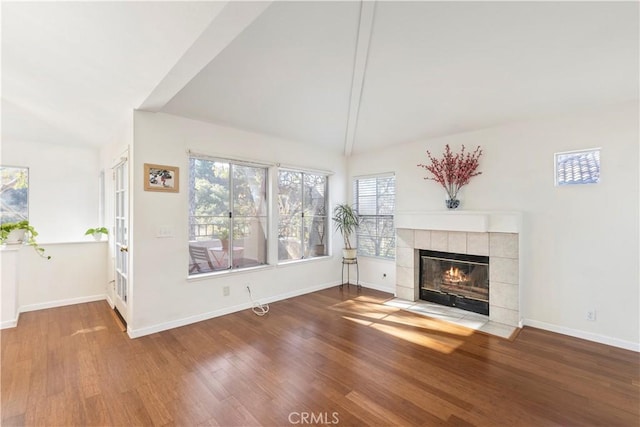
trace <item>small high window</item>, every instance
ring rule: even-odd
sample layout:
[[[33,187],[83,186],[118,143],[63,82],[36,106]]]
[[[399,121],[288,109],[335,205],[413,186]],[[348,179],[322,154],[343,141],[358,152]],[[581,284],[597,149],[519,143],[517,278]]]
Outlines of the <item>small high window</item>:
[[[591,184],[600,182],[600,148],[593,149],[555,153],[555,180],[556,186],[572,185],[579,184]]]

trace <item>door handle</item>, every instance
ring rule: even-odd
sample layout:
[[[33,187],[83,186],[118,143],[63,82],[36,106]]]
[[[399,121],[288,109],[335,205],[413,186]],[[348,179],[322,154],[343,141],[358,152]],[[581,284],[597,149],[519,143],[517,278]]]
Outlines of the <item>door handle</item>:
[[[128,252],[128,246],[121,246],[120,251],[121,252]]]

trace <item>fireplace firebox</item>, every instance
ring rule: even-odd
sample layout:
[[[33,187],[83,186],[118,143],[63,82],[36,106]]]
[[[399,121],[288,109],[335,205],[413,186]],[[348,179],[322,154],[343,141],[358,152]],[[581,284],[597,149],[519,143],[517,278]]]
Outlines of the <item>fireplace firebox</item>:
[[[420,262],[419,278],[420,290],[420,299],[443,305],[451,306],[485,315],[489,315],[489,257],[423,250],[419,250]]]

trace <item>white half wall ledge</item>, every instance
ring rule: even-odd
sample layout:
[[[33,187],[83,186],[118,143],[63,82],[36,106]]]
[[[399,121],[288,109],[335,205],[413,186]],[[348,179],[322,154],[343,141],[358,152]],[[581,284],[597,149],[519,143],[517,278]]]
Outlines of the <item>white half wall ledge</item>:
[[[396,228],[403,229],[436,230],[448,231],[481,232],[520,233],[522,226],[522,212],[484,211],[423,211],[421,212],[396,212],[395,217]]]

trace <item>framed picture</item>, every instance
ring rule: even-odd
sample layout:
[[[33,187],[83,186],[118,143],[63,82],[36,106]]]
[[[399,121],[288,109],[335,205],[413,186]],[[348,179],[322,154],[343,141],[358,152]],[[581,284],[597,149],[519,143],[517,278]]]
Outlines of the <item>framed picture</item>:
[[[4,224],[28,220],[28,200],[29,178],[29,169],[25,167],[5,166],[0,166],[1,185],[0,186],[0,223]]]
[[[144,167],[145,180],[144,189],[146,191],[171,192],[179,192],[179,167],[151,164],[144,163]]]

